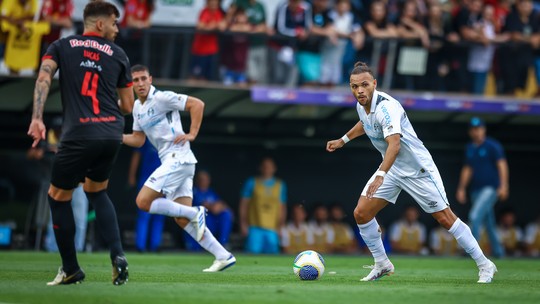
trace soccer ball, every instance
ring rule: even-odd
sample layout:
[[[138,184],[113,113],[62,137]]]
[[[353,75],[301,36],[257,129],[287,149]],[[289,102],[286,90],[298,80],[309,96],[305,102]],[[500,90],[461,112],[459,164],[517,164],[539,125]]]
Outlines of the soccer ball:
[[[302,280],[314,280],[319,279],[323,275],[325,268],[325,263],[323,258],[320,254],[315,251],[311,250],[306,250],[297,255],[294,261],[293,266],[293,270],[296,275]]]

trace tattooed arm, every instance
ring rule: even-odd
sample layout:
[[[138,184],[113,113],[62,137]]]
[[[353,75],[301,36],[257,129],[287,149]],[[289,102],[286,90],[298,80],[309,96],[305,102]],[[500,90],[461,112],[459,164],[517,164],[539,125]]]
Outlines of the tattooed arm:
[[[36,147],[40,140],[44,140],[46,128],[43,122],[43,114],[45,102],[47,98],[52,80],[58,66],[56,62],[50,59],[45,59],[42,63],[39,72],[34,91],[32,120],[27,134],[33,139],[32,147]]]

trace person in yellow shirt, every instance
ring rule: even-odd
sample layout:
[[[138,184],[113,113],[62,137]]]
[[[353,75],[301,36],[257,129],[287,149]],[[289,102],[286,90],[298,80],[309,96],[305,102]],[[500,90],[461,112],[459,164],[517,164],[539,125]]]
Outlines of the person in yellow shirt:
[[[498,229],[497,230],[500,241],[504,247],[505,255],[516,256],[521,256],[523,247],[523,232],[521,228],[515,224],[515,214],[512,210],[508,209],[502,212],[500,217]]]
[[[321,204],[317,204],[313,210],[312,216],[312,220],[308,224],[310,231],[312,231],[314,237],[314,241],[313,250],[314,250],[320,253],[328,253],[332,252],[335,235],[332,225],[328,221],[329,216],[327,207]]]
[[[390,237],[392,249],[395,253],[414,254],[418,254],[423,253],[424,245],[426,241],[426,229],[424,225],[418,221],[419,216],[419,212],[417,208],[412,206],[408,206],[405,211],[402,219],[395,223],[390,228]]]
[[[314,242],[313,235],[306,222],[307,213],[302,204],[295,204],[291,210],[291,221],[281,229],[281,244],[284,253],[291,254],[295,254],[312,248]]]
[[[532,257],[536,257],[540,256],[540,215],[536,220],[536,221],[531,223],[526,226],[525,231],[525,237],[524,241],[526,246],[527,254]]]
[[[243,236],[247,237],[246,242],[246,251],[249,253],[279,253],[279,237],[278,232],[285,222],[286,216],[286,183],[280,179],[273,177],[277,169],[273,159],[267,157],[262,160],[260,167],[260,176],[249,178],[244,185],[241,195],[241,200],[239,206],[240,227]]]
[[[354,232],[352,228],[345,220],[345,213],[342,207],[337,204],[335,204],[330,207],[330,215],[331,223],[334,233],[334,238],[332,246],[334,253],[349,253],[357,251],[359,248],[358,243],[355,238]]]
[[[450,256],[458,255],[462,252],[461,248],[458,244],[454,237],[445,229],[441,225],[431,231],[430,238],[430,247],[432,251],[435,255],[439,255]]]

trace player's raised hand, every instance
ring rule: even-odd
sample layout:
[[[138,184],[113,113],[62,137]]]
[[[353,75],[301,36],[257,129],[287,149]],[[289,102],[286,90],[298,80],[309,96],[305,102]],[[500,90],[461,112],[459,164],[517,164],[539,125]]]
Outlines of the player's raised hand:
[[[27,133],[33,140],[32,147],[35,148],[39,142],[41,140],[45,140],[45,136],[46,128],[42,120],[38,119],[32,119],[29,129]]]
[[[191,142],[195,140],[195,136],[188,133],[189,134],[185,134],[177,136],[174,141],[174,144],[179,144],[183,145],[187,142]]]
[[[326,149],[329,152],[334,152],[335,150],[340,148],[344,146],[345,143],[344,142],[342,139],[335,139],[337,140],[332,140],[327,142]]]

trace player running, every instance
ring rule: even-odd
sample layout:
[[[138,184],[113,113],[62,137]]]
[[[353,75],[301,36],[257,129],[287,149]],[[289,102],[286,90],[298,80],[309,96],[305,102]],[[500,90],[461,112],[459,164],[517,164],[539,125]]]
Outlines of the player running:
[[[191,207],[193,194],[192,190],[196,159],[190,148],[190,142],[194,141],[198,134],[203,116],[204,104],[200,99],[190,96],[169,91],[159,91],[152,84],[152,78],[147,67],[140,65],[136,65],[131,68],[135,92],[138,98],[135,102],[133,110],[133,134],[124,134],[123,143],[133,147],[141,147],[147,138],[157,148],[162,165],[153,172],[140,191],[136,199],[137,206],[142,210],[154,214],[160,214],[175,218],[176,223],[195,239],[205,249],[214,255],[216,259],[210,267],[203,270],[205,272],[214,272],[221,271],[235,264],[236,260],[234,256],[223,247],[215,238],[205,224],[205,216],[206,210],[203,206]],[[188,134],[184,133],[179,111],[189,111],[191,120],[191,125]]]
[[[387,257],[381,238],[381,231],[375,217],[388,203],[395,203],[400,192],[404,190],[412,196],[425,212],[429,213],[446,229],[455,237],[457,241],[475,261],[479,269],[479,283],[491,283],[497,269],[494,263],[486,258],[468,226],[455,215],[450,208],[439,172],[429,152],[418,138],[401,104],[389,95],[376,90],[377,83],[369,67],[364,62],[356,62],[350,77],[350,88],[357,101],[357,109],[360,121],[340,139],[332,140],[327,143],[326,150],[332,152],[342,147],[351,140],[365,134],[369,137],[373,145],[383,155],[383,160],[378,169],[364,187],[354,212],[354,216],[361,235],[374,257],[375,265],[369,267],[373,270],[360,281],[372,281],[394,273],[394,266]]]

